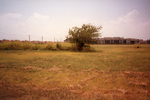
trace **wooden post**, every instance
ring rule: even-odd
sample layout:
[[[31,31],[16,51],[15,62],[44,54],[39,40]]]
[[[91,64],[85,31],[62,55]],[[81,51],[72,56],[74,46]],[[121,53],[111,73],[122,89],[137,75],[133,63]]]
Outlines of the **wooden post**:
[[[42,43],[43,41],[43,35],[42,37]]]
[[[30,40],[30,34],[29,36],[29,42]]]

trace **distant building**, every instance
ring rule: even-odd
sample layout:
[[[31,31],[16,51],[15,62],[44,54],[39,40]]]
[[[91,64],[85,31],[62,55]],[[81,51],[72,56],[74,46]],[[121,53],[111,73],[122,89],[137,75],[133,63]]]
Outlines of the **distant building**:
[[[116,37],[106,37],[102,38],[96,38],[97,42],[96,40],[96,44],[137,44],[135,43],[144,44],[150,44],[150,39],[145,41],[141,39],[130,38]],[[64,42],[68,42],[68,39],[67,39],[65,40],[64,41]]]
[[[97,44],[130,44],[143,43],[143,40],[140,39],[130,38],[116,37],[105,37],[103,38],[97,38]]]
[[[150,39],[146,41],[148,45],[149,44],[150,44]]]
[[[68,39],[65,39],[64,42],[68,42]]]

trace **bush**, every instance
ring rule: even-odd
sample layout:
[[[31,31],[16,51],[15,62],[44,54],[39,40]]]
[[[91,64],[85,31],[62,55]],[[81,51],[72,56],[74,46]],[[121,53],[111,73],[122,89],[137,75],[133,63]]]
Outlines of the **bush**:
[[[48,44],[45,49],[46,50],[52,50],[53,49],[52,45]]]
[[[30,50],[31,48],[31,44],[25,43],[22,44],[22,49],[25,50]]]
[[[32,49],[35,50],[40,50],[41,48],[40,49],[40,44],[34,44],[36,45],[32,46]]]
[[[6,49],[11,50],[18,50],[22,49],[21,46],[21,44],[16,42],[12,43],[14,42],[10,43]]]
[[[61,50],[62,48],[61,49],[61,44],[57,43],[56,46],[57,49]]]

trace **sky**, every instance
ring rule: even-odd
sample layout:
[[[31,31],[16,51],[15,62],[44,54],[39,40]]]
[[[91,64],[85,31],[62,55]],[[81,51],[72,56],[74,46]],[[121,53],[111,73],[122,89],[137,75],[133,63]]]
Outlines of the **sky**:
[[[91,24],[96,26],[100,26],[104,27],[100,31],[102,37],[115,37],[134,38],[143,39],[145,40],[150,39],[150,0],[0,0],[0,40],[4,39],[13,40],[29,40],[29,34],[31,39],[32,40],[36,40],[41,41],[43,36],[43,41],[63,41],[68,34],[69,29],[76,26],[80,27],[84,24]]]

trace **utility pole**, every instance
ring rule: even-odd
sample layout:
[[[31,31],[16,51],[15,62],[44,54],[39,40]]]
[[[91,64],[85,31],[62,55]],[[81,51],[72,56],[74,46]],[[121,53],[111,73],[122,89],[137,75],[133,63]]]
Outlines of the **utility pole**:
[[[60,42],[62,42],[62,38],[60,38]]]
[[[43,41],[43,35],[42,37],[42,43]]]
[[[30,34],[29,36],[29,42],[30,40]]]

